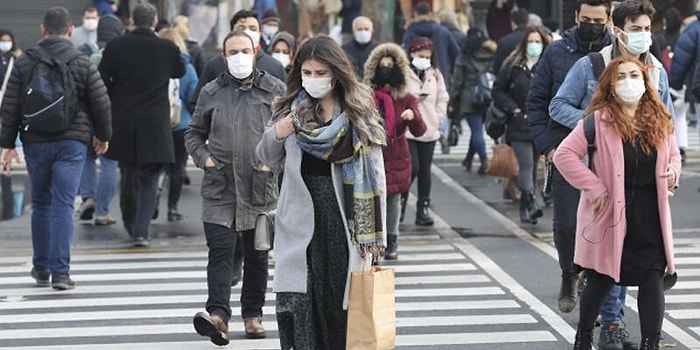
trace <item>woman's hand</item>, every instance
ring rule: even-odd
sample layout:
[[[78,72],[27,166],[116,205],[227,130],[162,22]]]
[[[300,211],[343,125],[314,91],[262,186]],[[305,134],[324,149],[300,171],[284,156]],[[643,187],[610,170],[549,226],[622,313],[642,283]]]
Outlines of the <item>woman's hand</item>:
[[[674,186],[675,188],[676,180],[676,175],[674,171],[670,168],[667,168],[667,172],[660,176],[665,177],[666,177],[667,181],[667,187],[671,190]]]
[[[275,134],[277,140],[281,140],[285,139],[294,132],[293,118],[291,113],[286,116],[280,119],[274,124]]]
[[[414,119],[415,115],[415,114],[412,109],[407,109],[403,111],[400,116],[402,120],[410,121]]]
[[[594,211],[597,212],[604,208],[608,200],[608,192],[606,191],[593,201]]]

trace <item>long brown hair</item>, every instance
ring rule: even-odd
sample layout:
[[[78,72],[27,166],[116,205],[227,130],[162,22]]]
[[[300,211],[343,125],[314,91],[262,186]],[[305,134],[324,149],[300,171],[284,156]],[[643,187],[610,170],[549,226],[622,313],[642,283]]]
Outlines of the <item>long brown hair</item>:
[[[372,90],[367,86],[359,82],[355,75],[355,71],[348,57],[339,45],[331,37],[323,35],[309,39],[299,50],[293,61],[293,67],[288,77],[286,93],[273,104],[273,122],[289,114],[292,102],[303,88],[301,82],[301,67],[304,62],[311,59],[315,60],[326,65],[332,70],[337,81],[335,88],[335,95],[339,102],[341,108],[363,141],[367,143],[372,139],[371,135],[384,135],[384,131],[381,127],[381,120],[375,108]],[[307,101],[313,106],[307,106],[309,110],[320,111],[319,100],[311,99]]]
[[[645,154],[650,154],[653,148],[664,147],[668,137],[673,133],[674,128],[670,113],[665,105],[661,100],[656,89],[651,83],[647,69],[642,62],[635,57],[629,56],[622,56],[610,62],[600,76],[598,86],[588,107],[584,112],[585,116],[597,110],[605,111],[607,115],[606,122],[612,125],[622,139],[627,142],[634,142],[637,137]],[[621,108],[624,103],[615,93],[615,87],[618,80],[618,67],[624,63],[634,63],[642,73],[645,83],[646,91],[642,96],[637,107],[634,118],[627,117]]]
[[[545,32],[543,28],[538,26],[527,26],[517,46],[508,56],[505,61],[512,62],[514,63],[526,59],[526,51],[529,37],[531,33],[538,33],[542,41],[543,48],[539,58],[541,58],[544,51],[550,43],[550,37]]]

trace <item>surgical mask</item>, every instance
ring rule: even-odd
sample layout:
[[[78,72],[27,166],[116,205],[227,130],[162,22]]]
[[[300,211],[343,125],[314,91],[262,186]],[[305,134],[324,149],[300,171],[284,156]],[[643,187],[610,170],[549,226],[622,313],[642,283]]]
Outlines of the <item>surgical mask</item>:
[[[265,25],[264,23],[262,26],[262,32],[266,37],[270,38],[275,35],[278,31],[279,30],[279,26]]]
[[[234,78],[239,79],[244,79],[250,76],[253,71],[254,55],[242,53],[237,54],[233,55],[226,58],[229,72]]]
[[[640,79],[635,79],[627,78],[617,82],[615,92],[620,98],[623,101],[630,104],[637,103],[645,92],[646,88],[644,80]]]
[[[601,37],[605,31],[605,24],[599,24],[584,22],[580,22],[578,26],[577,32],[580,39],[584,42],[592,42],[597,40],[601,38]]]
[[[543,50],[543,44],[541,43],[537,43],[533,42],[531,43],[527,43],[526,50],[526,54],[531,57],[539,57],[541,54]]]
[[[272,57],[281,63],[283,67],[287,67],[290,63],[290,58],[288,54],[282,53],[272,53]]]
[[[639,55],[648,51],[652,43],[651,32],[644,31],[640,32],[626,33],[623,31],[619,32],[626,35],[628,39],[626,45],[618,35],[618,38],[625,49],[632,54]]]
[[[332,83],[332,78],[320,77],[322,78],[316,78],[306,77],[302,76],[302,86],[311,97],[318,99],[325,97],[334,87]]]
[[[13,45],[12,41],[0,41],[0,52],[8,52],[11,50]]]
[[[416,68],[421,71],[425,70],[431,67],[431,63],[430,59],[418,57],[417,56],[412,58],[412,65]]]
[[[253,42],[253,47],[256,49],[260,40],[260,33],[255,31],[249,30],[244,30],[243,32],[250,36]]]
[[[83,20],[83,28],[87,31],[91,32],[96,30],[98,26],[98,19],[87,19]]]
[[[358,42],[360,44],[366,44],[370,42],[372,38],[372,32],[367,30],[360,30],[355,32],[354,36],[354,40]]]

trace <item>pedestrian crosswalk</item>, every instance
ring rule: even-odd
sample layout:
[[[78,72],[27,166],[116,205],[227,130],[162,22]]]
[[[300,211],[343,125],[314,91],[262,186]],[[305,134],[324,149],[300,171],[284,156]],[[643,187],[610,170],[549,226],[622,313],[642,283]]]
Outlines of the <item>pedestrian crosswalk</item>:
[[[190,247],[184,251],[170,251],[166,248],[133,251],[129,250],[98,254],[87,252],[73,255],[72,274],[78,286],[74,290],[58,292],[48,288],[35,287],[29,274],[30,260],[24,257],[0,257],[0,349],[92,349],[96,350],[129,349],[208,349],[216,348],[208,340],[195,334],[191,322],[192,316],[203,308],[207,293],[205,272],[207,261],[207,251]],[[385,263],[386,267],[396,269],[397,349],[557,349],[570,347],[570,343],[549,324],[546,315],[542,315],[494,278],[494,273],[454,244],[437,234],[413,233],[401,237],[399,260]],[[700,316],[697,312],[697,302],[700,291],[700,237],[694,232],[679,232],[676,241],[677,264],[682,278],[676,287],[667,294],[667,320],[695,323],[688,333],[697,341],[700,331]],[[230,325],[232,349],[279,349],[278,330],[275,321],[275,294],[268,291],[266,305],[263,310],[268,339],[253,340],[244,338],[242,322],[234,316]],[[240,285],[232,288],[232,307],[235,316],[239,311]],[[274,265],[270,265],[270,275],[274,276]]]
[[[34,349],[209,349],[214,347],[207,339],[195,334],[191,322],[192,316],[203,308],[207,293],[205,272],[207,260],[206,250],[182,251],[121,252],[105,254],[78,254],[73,257],[72,274],[77,284],[76,289],[62,292],[35,287],[28,273],[31,265],[27,258],[11,257],[0,258],[0,348]],[[397,349],[427,349],[439,346],[466,348],[470,345],[488,344],[557,342],[557,337],[543,325],[539,317],[531,313],[517,300],[452,245],[440,240],[438,235],[421,235],[420,239],[402,238],[400,260],[385,265],[396,270]],[[260,340],[244,339],[242,323],[234,316],[230,325],[232,349],[279,349],[274,309],[275,293],[268,292],[263,316],[268,338]],[[240,285],[232,289],[232,307],[235,316],[239,311]],[[274,276],[274,265],[269,272]]]

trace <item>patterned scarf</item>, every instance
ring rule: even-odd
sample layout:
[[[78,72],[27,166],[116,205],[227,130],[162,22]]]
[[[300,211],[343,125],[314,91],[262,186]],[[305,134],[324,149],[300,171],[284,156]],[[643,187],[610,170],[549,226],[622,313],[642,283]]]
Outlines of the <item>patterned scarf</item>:
[[[341,166],[342,170],[345,213],[348,228],[354,244],[363,257],[367,247],[381,245],[383,236],[380,200],[380,193],[373,169],[374,165],[368,154],[371,148],[363,145],[357,133],[343,112],[329,124],[315,127],[309,130],[298,117],[299,105],[309,97],[302,90],[292,103],[291,110],[293,115],[296,132],[297,143],[302,150],[316,157]]]

